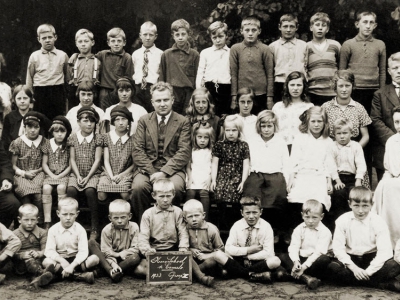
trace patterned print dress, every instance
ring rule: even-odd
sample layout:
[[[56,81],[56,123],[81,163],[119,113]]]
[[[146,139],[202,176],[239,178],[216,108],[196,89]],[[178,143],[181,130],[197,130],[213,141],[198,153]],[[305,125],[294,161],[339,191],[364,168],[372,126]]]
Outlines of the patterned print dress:
[[[54,151],[52,147],[56,147],[56,145],[53,139],[47,141],[43,149],[43,154],[48,155],[48,166],[50,170],[53,174],[58,175],[65,171],[68,167],[70,163],[70,154],[69,147],[66,147],[66,149],[62,149],[59,147]],[[66,186],[68,185],[68,181],[69,175],[59,179],[54,179],[47,175],[46,175],[44,180],[43,185],[56,185],[63,184]]]
[[[236,191],[242,179],[243,167],[243,160],[250,158],[249,149],[247,142],[241,141],[233,142],[225,140],[223,141],[218,141],[215,145],[212,151],[212,155],[219,158],[218,169],[215,192],[215,199],[219,202],[231,202],[238,203],[242,195]]]
[[[75,161],[78,167],[79,173],[82,178],[86,177],[89,173],[95,161],[95,153],[97,147],[103,147],[103,137],[99,134],[95,134],[90,142],[87,142],[86,137],[80,144],[77,136],[80,132],[69,135],[67,146],[74,147],[75,155]],[[69,178],[68,186],[76,188],[78,191],[82,191],[88,188],[97,188],[100,173],[102,172],[98,169],[93,176],[92,176],[84,187],[80,187],[77,183],[77,178],[73,171]]]
[[[41,168],[42,164],[42,154],[44,146],[47,140],[40,136],[41,140],[37,147],[33,143],[24,136],[18,138],[12,142],[9,149],[12,154],[18,156],[16,166],[22,170],[25,171],[35,170]],[[18,197],[23,197],[27,195],[34,194],[40,194],[42,191],[43,181],[45,177],[44,172],[39,172],[33,179],[29,179],[16,175],[14,176],[15,188],[15,192]],[[32,144],[29,147],[27,144],[27,142]]]
[[[120,140],[124,137],[118,139],[115,144],[113,142],[110,133],[109,133],[104,136],[104,147],[108,147],[109,153],[109,157],[111,169],[114,176],[119,174],[123,172],[130,167],[133,163],[132,157],[133,147],[133,137],[129,137],[128,139],[123,142]],[[118,184],[112,181],[106,170],[101,175],[99,183],[97,190],[98,192],[117,193],[128,192],[131,187],[132,179],[132,173],[130,173],[126,176],[124,176]]]

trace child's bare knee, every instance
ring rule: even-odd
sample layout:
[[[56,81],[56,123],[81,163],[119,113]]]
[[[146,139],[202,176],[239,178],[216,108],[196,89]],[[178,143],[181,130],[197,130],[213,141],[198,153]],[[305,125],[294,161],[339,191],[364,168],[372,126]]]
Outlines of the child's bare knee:
[[[281,263],[280,259],[276,256],[266,259],[267,265],[269,268],[270,269],[275,269],[279,267]]]
[[[228,257],[224,252],[220,251],[216,251],[213,253],[214,255],[213,257],[216,262],[222,265],[225,265],[226,261],[227,263]]]
[[[44,185],[43,186],[43,194],[48,195],[50,195],[52,192],[52,186],[48,184]]]
[[[64,184],[59,184],[57,187],[57,194],[60,195],[64,195],[66,194],[67,186]]]
[[[103,192],[98,192],[98,200],[101,201],[105,201],[107,198],[107,194]]]

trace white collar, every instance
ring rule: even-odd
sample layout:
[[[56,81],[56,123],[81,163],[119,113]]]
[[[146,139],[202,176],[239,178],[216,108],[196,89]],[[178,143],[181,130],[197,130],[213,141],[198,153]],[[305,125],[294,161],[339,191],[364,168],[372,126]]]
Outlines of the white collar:
[[[352,99],[350,101],[346,106],[355,106],[356,102]],[[332,100],[334,101],[334,105],[341,107],[343,107],[343,105],[339,105],[337,101],[336,97]]]
[[[121,139],[121,143],[124,144],[129,138],[129,136],[127,132],[125,135],[121,136],[121,137],[117,135],[115,130],[111,130],[109,133],[111,140],[114,145],[118,142],[119,139]]]
[[[21,138],[25,143],[27,145],[30,147],[32,146],[32,144],[37,148],[41,142],[43,137],[40,135],[33,141],[27,138],[26,135],[27,134],[25,134],[21,136]]]
[[[225,45],[221,48],[217,48],[214,44],[211,48],[215,51],[222,50],[228,51],[229,49],[230,48],[226,45]]]
[[[155,44],[152,44],[154,45],[149,48],[146,48],[146,47],[142,45],[142,49],[144,53],[147,49],[150,53],[151,52],[156,48]]]
[[[165,124],[167,124],[172,112],[172,109],[171,112],[167,115],[165,117]],[[161,121],[162,116],[161,116],[157,114],[156,113],[157,117],[157,119],[158,125]]]
[[[53,138],[49,140],[51,141],[50,142],[51,148],[53,152],[53,153],[57,151],[57,149],[61,149],[61,144],[60,146],[56,144],[55,139]]]
[[[91,142],[94,136],[93,131],[89,136],[85,137],[82,135],[80,130],[76,133],[79,144],[82,144],[83,141],[86,140],[88,144],[89,143]]]

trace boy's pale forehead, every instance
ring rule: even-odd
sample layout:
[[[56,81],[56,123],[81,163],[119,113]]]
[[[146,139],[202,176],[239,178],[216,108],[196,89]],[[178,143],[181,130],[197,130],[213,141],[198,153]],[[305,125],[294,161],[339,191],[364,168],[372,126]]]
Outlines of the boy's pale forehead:
[[[261,211],[261,208],[257,205],[253,204],[255,205],[244,205],[242,209],[244,211],[252,211],[256,210]]]

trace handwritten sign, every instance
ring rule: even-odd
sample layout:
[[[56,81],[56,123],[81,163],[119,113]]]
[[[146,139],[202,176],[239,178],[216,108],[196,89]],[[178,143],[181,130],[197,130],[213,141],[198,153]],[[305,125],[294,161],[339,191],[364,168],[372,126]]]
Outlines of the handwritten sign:
[[[171,251],[173,252],[160,252],[149,254],[147,257],[147,271],[146,284],[192,284],[192,254],[190,251],[186,252]]]

